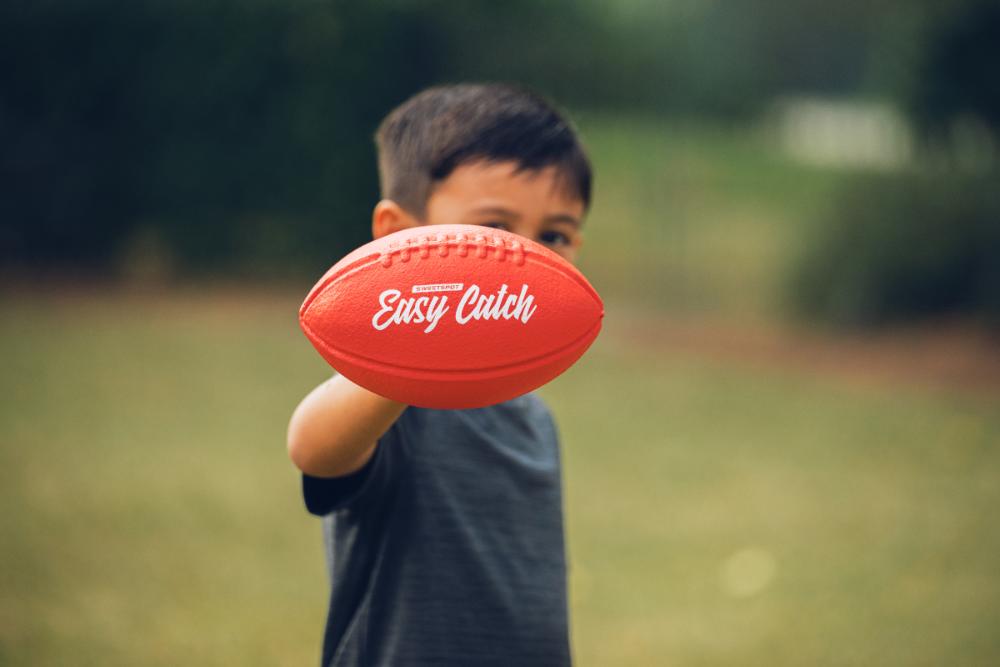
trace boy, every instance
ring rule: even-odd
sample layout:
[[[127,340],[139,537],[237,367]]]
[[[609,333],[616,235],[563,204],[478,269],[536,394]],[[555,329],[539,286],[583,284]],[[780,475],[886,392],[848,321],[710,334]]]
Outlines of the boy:
[[[446,411],[410,407],[376,395],[337,375],[311,392],[297,407],[288,426],[288,449],[293,462],[302,472],[305,503],[311,513],[322,516],[327,560],[332,587],[323,646],[322,665],[568,665],[570,661],[559,447],[554,422],[541,400],[532,394],[482,409]],[[415,225],[454,223],[496,226],[538,241],[572,262],[581,244],[581,225],[590,201],[591,171],[586,155],[569,124],[540,97],[517,87],[493,84],[434,87],[420,93],[390,113],[376,133],[382,200],[373,208],[372,229],[375,238]]]

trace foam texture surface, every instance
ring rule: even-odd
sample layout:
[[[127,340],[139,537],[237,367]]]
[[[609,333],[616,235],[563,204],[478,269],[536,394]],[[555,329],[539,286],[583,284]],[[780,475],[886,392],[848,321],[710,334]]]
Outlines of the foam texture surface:
[[[431,225],[403,230],[366,244],[341,259],[314,285],[298,313],[303,332],[327,362],[350,380],[380,395],[415,406],[438,408],[473,408],[501,402],[535,389],[568,369],[587,349],[600,332],[604,306],[597,292],[574,266],[546,247],[503,230],[469,225]]]

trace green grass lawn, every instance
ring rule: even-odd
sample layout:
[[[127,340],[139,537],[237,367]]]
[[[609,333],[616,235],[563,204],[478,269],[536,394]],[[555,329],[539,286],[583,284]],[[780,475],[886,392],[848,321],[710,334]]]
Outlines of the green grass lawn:
[[[643,350],[629,340],[611,303],[607,330],[583,362],[543,391],[555,411],[563,436],[575,654],[580,665],[925,665],[993,663],[1000,654],[1000,531],[994,513],[1000,505],[1000,409],[988,398],[939,393],[901,386],[885,391],[778,369],[772,372]],[[301,506],[297,475],[284,454],[284,429],[295,402],[328,372],[295,326],[299,293],[237,294],[179,291],[158,295],[89,291],[68,297],[24,293],[3,297],[0,338],[5,360],[0,386],[0,665],[303,665],[317,662],[327,594],[319,525]]]

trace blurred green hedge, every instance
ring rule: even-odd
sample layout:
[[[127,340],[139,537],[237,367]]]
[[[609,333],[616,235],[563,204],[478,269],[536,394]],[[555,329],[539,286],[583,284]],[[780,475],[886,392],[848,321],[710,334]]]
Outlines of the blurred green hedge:
[[[799,313],[840,326],[876,326],[901,321],[925,320],[956,315],[976,318],[994,325],[1000,324],[1000,187],[1000,171],[965,174],[953,170],[927,169],[889,175],[859,177],[846,185],[828,219],[820,227],[794,275],[794,301]]]
[[[460,80],[515,80],[535,87],[571,108],[629,109],[747,119],[780,90],[804,88],[844,92],[859,87],[888,10],[861,4],[817,22],[822,0],[782,0],[760,7],[703,3],[626,3],[512,0],[502,3],[459,0],[131,0],[9,0],[0,9],[0,265],[44,269],[66,265],[101,271],[300,273],[312,275],[368,236],[368,218],[378,190],[371,134],[384,114],[411,94],[431,83]]]
[[[371,134],[382,114],[437,72],[440,54],[418,12],[401,22],[392,8],[371,9],[368,3],[344,3],[201,0],[108,2],[11,2],[0,8],[0,62],[4,95],[0,107],[0,141],[3,145],[0,252],[2,259],[29,267],[67,264],[105,270],[129,254],[156,254],[176,269],[265,272],[300,258],[312,273],[368,236],[367,220],[377,192]]]

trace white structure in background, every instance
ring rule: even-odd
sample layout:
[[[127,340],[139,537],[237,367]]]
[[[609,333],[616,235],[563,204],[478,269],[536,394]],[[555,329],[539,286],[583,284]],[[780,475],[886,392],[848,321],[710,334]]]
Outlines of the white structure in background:
[[[794,159],[811,165],[834,167],[862,167],[888,169],[900,168],[911,159],[914,150],[911,130],[903,116],[888,105],[873,102],[807,97],[788,97],[776,102],[774,118],[779,142],[783,150]]]

